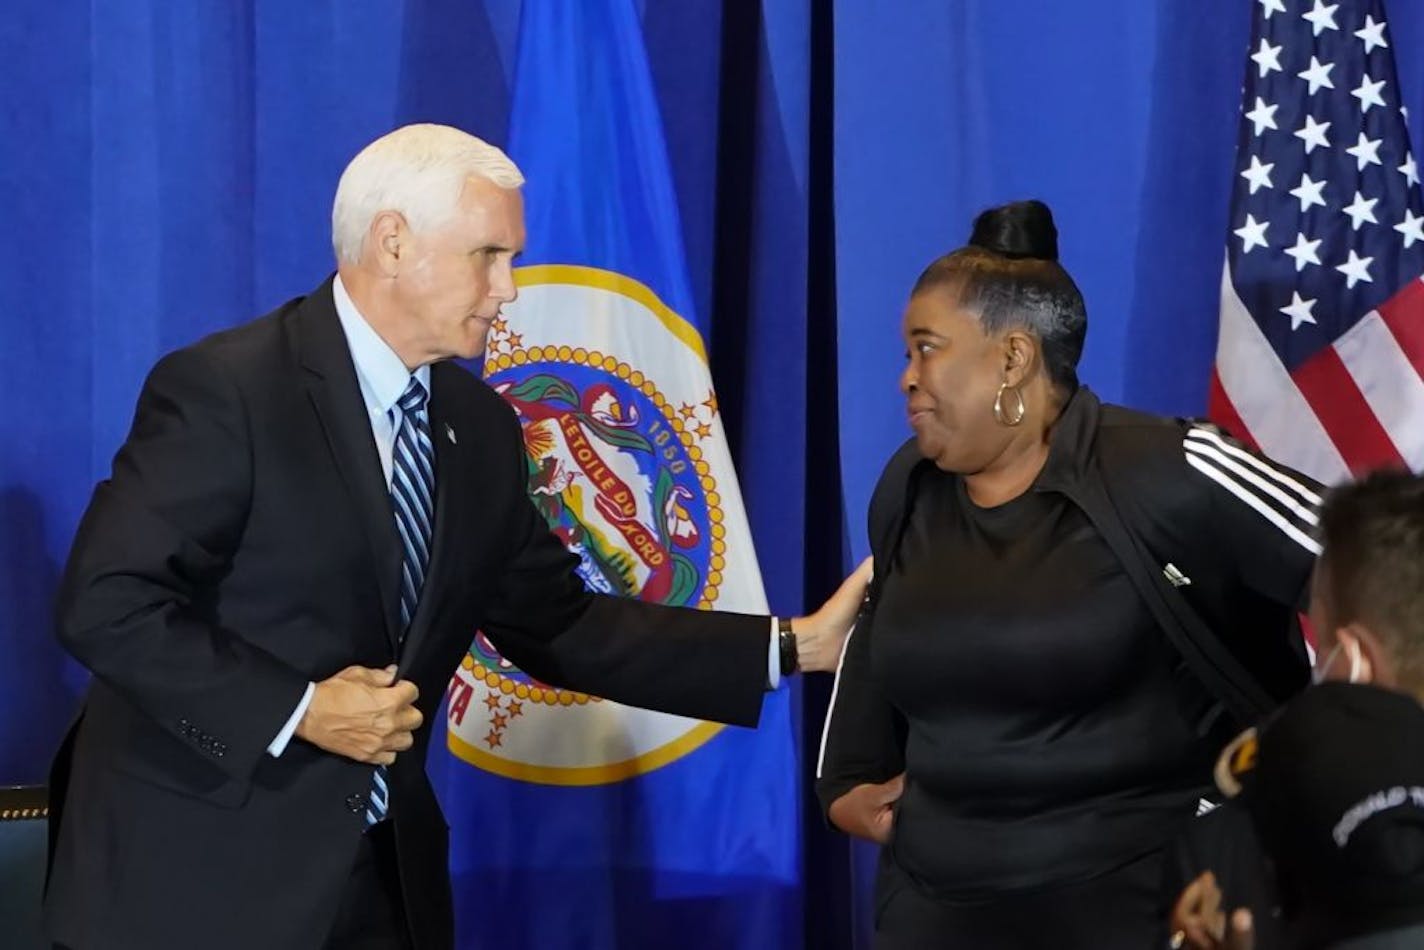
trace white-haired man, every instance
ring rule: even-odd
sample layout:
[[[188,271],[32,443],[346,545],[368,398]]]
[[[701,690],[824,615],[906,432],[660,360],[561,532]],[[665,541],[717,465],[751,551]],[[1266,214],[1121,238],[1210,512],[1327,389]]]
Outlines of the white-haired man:
[[[861,596],[859,574],[815,614],[782,628],[765,618],[681,610],[589,595],[525,494],[521,431],[514,413],[479,379],[447,361],[481,354],[491,324],[516,293],[511,264],[525,243],[519,171],[499,150],[453,128],[425,125],[402,128],[369,145],[348,166],[337,189],[332,226],[339,271],[306,298],[162,358],[149,376],[111,477],[97,486],[70,555],[57,615],[60,640],[96,674],[82,713],[55,762],[56,839],[45,903],[48,932],[64,948],[448,947],[453,941],[445,823],[422,768],[433,714],[474,630],[481,628],[506,656],[539,678],[629,703],[707,719],[754,725],[766,684],[796,667],[828,669]]]

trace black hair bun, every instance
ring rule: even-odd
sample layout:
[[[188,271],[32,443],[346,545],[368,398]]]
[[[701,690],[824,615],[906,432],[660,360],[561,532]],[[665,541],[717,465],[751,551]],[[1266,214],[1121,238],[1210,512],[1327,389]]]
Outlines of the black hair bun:
[[[995,207],[982,212],[975,220],[969,244],[1014,259],[1029,258],[1058,261],[1058,236],[1051,212],[1047,205],[1037,200],[1024,200]]]

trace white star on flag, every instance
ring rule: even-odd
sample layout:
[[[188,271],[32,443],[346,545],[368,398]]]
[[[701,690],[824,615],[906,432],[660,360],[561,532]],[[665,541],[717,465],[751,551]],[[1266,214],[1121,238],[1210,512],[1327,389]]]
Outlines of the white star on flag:
[[[1330,78],[1330,71],[1335,67],[1333,63],[1323,64],[1312,54],[1310,67],[1298,74],[1299,78],[1307,80],[1309,84],[1309,94],[1313,95],[1321,88],[1335,88]]]
[[[1249,253],[1255,246],[1267,247],[1268,243],[1264,235],[1270,221],[1257,222],[1252,215],[1247,213],[1245,225],[1233,232],[1243,241],[1242,253]]]
[[[1330,144],[1326,136],[1326,132],[1331,126],[1330,122],[1319,123],[1308,113],[1305,118],[1305,125],[1293,134],[1303,140],[1306,154],[1309,155],[1317,146],[1328,148]]]
[[[1263,37],[1260,42],[1259,50],[1249,58],[1258,65],[1260,77],[1264,77],[1273,71],[1282,71],[1279,58],[1283,45],[1270,46],[1267,40]]]
[[[1255,194],[1260,187],[1272,188],[1273,184],[1270,177],[1271,172],[1274,167],[1274,163],[1262,164],[1257,156],[1252,155],[1251,160],[1251,166],[1242,172],[1240,176],[1250,181],[1250,193]]]
[[[1353,202],[1342,209],[1343,213],[1351,217],[1353,230],[1358,231],[1363,222],[1378,223],[1373,211],[1373,207],[1377,202],[1378,198],[1365,199],[1361,192],[1357,191]]]
[[[1397,170],[1406,176],[1409,185],[1418,185],[1420,181],[1417,171],[1415,160],[1411,153],[1406,153],[1406,161]]]
[[[1411,247],[1416,240],[1424,241],[1424,216],[1415,217],[1410,210],[1406,208],[1404,221],[1392,227],[1403,236],[1403,245],[1406,249]]]
[[[1267,105],[1261,98],[1257,97],[1255,107],[1252,111],[1246,114],[1246,118],[1255,124],[1255,135],[1260,136],[1265,128],[1278,129],[1274,117],[1278,105]]]
[[[1357,170],[1362,171],[1370,164],[1378,165],[1382,164],[1377,154],[1382,143],[1382,139],[1370,140],[1365,133],[1361,131],[1357,144],[1344,151],[1357,158]]]
[[[1368,267],[1373,261],[1373,257],[1359,257],[1352,247],[1349,251],[1347,263],[1334,268],[1347,277],[1347,287],[1352,289],[1357,282],[1373,282],[1368,272]]]
[[[1312,309],[1317,299],[1302,299],[1298,291],[1294,291],[1291,305],[1280,308],[1281,312],[1291,317],[1292,321],[1291,326],[1292,331],[1296,330],[1304,323],[1316,324],[1317,322],[1312,313]]]
[[[1317,204],[1323,206],[1327,203],[1323,200],[1323,190],[1328,180],[1313,181],[1307,173],[1303,173],[1299,185],[1288,193],[1300,200],[1300,213],[1305,213],[1311,206]]]
[[[1318,255],[1317,250],[1322,241],[1321,239],[1309,240],[1308,241],[1303,233],[1297,235],[1295,247],[1285,249],[1284,253],[1295,259],[1297,272],[1302,271],[1307,264],[1319,265],[1322,263]]]
[[[1370,108],[1375,105],[1383,107],[1385,103],[1379,92],[1385,84],[1385,80],[1380,80],[1372,83],[1368,74],[1362,78],[1360,86],[1350,93],[1360,100],[1362,112],[1367,114]]]
[[[1287,12],[1281,0],[1258,0],[1263,9],[1263,16],[1266,20],[1270,19],[1274,12]]]
[[[1371,15],[1367,15],[1365,27],[1353,34],[1365,43],[1365,54],[1369,54],[1377,47],[1388,47],[1388,43],[1382,34],[1387,24],[1383,21],[1376,23]]]
[[[1338,26],[1335,21],[1334,14],[1340,4],[1325,6],[1322,0],[1316,0],[1312,12],[1302,14],[1302,18],[1312,23],[1315,36],[1319,36],[1325,29],[1338,30]]]

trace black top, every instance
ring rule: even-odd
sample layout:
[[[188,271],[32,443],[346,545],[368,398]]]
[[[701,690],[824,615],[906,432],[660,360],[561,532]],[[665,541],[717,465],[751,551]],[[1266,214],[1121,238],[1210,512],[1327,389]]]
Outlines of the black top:
[[[1193,814],[1198,795],[1209,785],[1213,750],[1193,732],[1209,699],[1169,646],[1120,564],[1081,509],[1053,491],[1032,490],[1000,507],[985,510],[971,503],[960,479],[932,470],[919,481],[912,513],[881,593],[869,660],[887,701],[904,717],[907,788],[898,810],[892,854],[896,863],[927,889],[963,899],[1087,879],[1159,846]]]

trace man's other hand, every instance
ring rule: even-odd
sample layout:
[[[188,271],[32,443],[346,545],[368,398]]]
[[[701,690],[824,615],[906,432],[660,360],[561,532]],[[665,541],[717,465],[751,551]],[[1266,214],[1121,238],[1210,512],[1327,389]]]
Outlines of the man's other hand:
[[[412,747],[414,730],[422,723],[422,714],[413,706],[419,694],[417,687],[408,680],[395,681],[396,666],[383,669],[349,666],[328,679],[316,684],[312,699],[296,729],[296,736],[327,751],[362,763],[392,765],[397,754]]]

